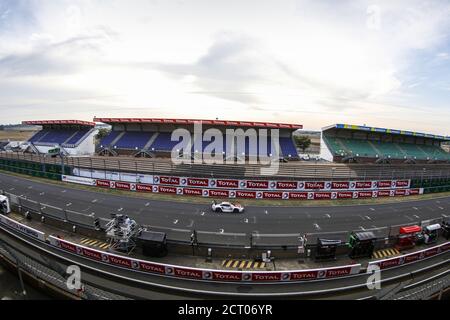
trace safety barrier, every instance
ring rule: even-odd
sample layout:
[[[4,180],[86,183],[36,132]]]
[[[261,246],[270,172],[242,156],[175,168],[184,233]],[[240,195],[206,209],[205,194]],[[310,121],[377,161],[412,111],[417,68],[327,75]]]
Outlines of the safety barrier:
[[[90,248],[53,236],[49,236],[47,243],[62,250],[82,257],[91,260],[106,264],[139,272],[196,280],[213,281],[248,282],[254,283],[259,282],[265,283],[270,282],[292,282],[323,279],[324,280],[355,275],[361,273],[361,264],[354,264],[350,265],[315,269],[280,271],[267,271],[263,272],[255,271],[227,271],[208,269],[192,268],[154,262],[127,257],[106,252]],[[394,258],[370,262],[369,265],[378,265],[381,270],[415,262],[447,252],[450,248],[450,242],[449,242],[423,250]],[[19,223],[5,216],[0,216],[0,223],[33,237],[41,241],[45,241],[45,234],[37,230]]]
[[[393,258],[374,261],[369,263],[369,267],[374,265],[378,266],[382,270],[397,267],[407,264],[419,261],[433,256],[438,255],[447,251],[450,250],[450,241],[442,244],[408,254]]]
[[[300,181],[266,180],[206,178],[179,176],[170,176],[139,174],[109,171],[103,171],[77,168],[73,168],[73,176],[109,181],[118,181],[126,183],[161,185],[180,187],[203,188],[226,190],[234,189],[237,190],[249,190],[302,191],[350,191],[369,190],[388,189],[411,188],[411,179],[371,180],[330,181],[312,181],[304,180]]]
[[[197,196],[215,198],[265,199],[286,200],[290,199],[305,200],[324,200],[347,199],[357,199],[387,197],[398,197],[423,194],[423,188],[404,188],[399,186],[405,186],[409,187],[410,180],[397,180],[385,182],[391,186],[395,185],[395,188],[364,190],[334,191],[308,191],[283,191],[274,191],[227,189],[192,187],[189,181],[198,178],[163,177],[163,180],[159,177],[153,179],[159,184],[147,184],[119,181],[62,175],[62,181],[105,188],[146,193],[157,193],[190,196]],[[355,181],[353,182],[346,182],[351,187],[358,188],[362,183],[372,187],[384,181],[373,181],[363,182]],[[200,179],[205,181],[205,185],[210,185],[211,181],[217,182],[224,180],[212,179]],[[242,185],[243,183],[248,186],[249,180],[236,180],[236,185]],[[318,184],[323,187],[328,182],[314,182],[314,184]],[[172,180],[174,185],[164,185],[160,183],[168,183]],[[304,187],[308,187],[310,182],[302,182]],[[329,182],[331,185],[335,182]]]

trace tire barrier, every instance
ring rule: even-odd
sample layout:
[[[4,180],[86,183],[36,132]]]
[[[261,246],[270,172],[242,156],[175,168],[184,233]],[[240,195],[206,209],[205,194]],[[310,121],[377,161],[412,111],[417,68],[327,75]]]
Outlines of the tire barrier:
[[[395,180],[385,183],[397,187],[393,189],[380,189],[344,191],[300,191],[296,192],[292,191],[270,191],[227,189],[215,189],[186,186],[181,186],[182,178],[172,177],[168,180],[159,178],[154,180],[163,183],[173,182],[175,185],[150,184],[146,184],[100,179],[95,179],[76,176],[72,176],[62,175],[62,181],[105,188],[146,193],[157,193],[188,196],[197,196],[214,198],[249,199],[262,199],[287,200],[291,199],[304,200],[326,200],[349,199],[357,199],[387,197],[399,197],[423,194],[423,188],[409,188],[410,180]],[[361,182],[355,181],[353,182],[346,182],[351,187],[358,188],[360,182],[362,186],[378,186],[382,181]],[[239,182],[234,185],[248,185],[248,181],[242,180]],[[325,186],[326,182],[313,182],[320,187]],[[304,187],[310,187],[306,181]]]

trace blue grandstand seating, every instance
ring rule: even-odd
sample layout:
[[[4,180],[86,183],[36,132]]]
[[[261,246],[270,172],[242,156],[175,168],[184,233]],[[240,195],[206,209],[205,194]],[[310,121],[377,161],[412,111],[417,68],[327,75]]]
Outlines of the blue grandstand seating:
[[[34,142],[33,143],[38,141],[44,136],[48,133],[48,130],[42,130],[38,132],[29,139],[30,142]]]
[[[173,148],[177,143],[178,145],[178,141],[171,141],[171,133],[159,133],[155,140],[152,144],[149,149],[153,151],[156,151],[171,152]]]
[[[79,131],[64,144],[71,145],[75,145],[83,136],[89,132],[89,130],[81,130]]]
[[[76,130],[41,130],[46,132],[45,133],[39,134],[39,133],[32,137],[29,141],[37,144],[41,143],[50,144],[62,144],[73,135],[78,131]]]
[[[296,148],[292,139],[292,138],[281,137],[279,138],[280,146],[280,150],[284,157],[288,157],[297,158],[298,156]]]
[[[111,131],[110,133],[101,140],[100,145],[102,147],[108,147],[118,136],[122,131]]]
[[[153,135],[155,133],[151,132],[127,132],[115,143],[114,147],[122,149],[137,149],[142,150],[147,143]]]

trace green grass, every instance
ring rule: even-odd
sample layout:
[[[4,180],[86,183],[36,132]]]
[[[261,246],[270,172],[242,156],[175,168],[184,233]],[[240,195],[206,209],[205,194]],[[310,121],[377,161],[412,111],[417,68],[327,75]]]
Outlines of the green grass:
[[[329,206],[340,206],[380,204],[395,203],[440,198],[450,196],[450,192],[445,192],[441,193],[435,193],[413,196],[393,198],[388,197],[368,199],[354,199],[332,200],[274,200],[238,199],[234,200],[244,205],[265,206],[287,206],[306,207]],[[4,173],[8,175],[15,176],[42,183],[62,186],[66,188],[91,191],[100,193],[104,193],[130,197],[184,203],[210,203],[214,198],[205,198],[197,196],[184,196],[164,194],[154,193],[145,193],[112,189],[107,189],[103,188],[80,185],[41,178],[0,170],[0,172]]]

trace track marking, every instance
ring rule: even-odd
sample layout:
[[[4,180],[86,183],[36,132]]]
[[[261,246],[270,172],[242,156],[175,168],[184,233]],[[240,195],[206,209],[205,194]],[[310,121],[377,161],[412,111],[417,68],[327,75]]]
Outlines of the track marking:
[[[176,218],[173,222],[173,224],[177,224],[179,220],[177,219]]]
[[[66,190],[62,190],[61,193],[66,193],[68,191]]]
[[[145,207],[148,207],[150,204],[148,201],[145,205]]]
[[[269,214],[268,211],[269,210],[265,210],[264,212],[267,216]]]
[[[220,229],[219,233],[224,233],[224,229]]]
[[[444,210],[444,208],[440,206],[438,206],[439,209]]]
[[[321,230],[321,228],[317,223],[313,223],[313,225],[316,229],[317,230]]]
[[[363,226],[359,226],[360,229],[364,231],[365,231],[365,228]]]
[[[73,203],[68,203],[67,202],[66,207],[70,207],[72,204]]]
[[[406,217],[408,220],[413,221],[414,221],[414,219],[406,215],[403,216]]]
[[[29,186],[26,188],[30,189],[33,189],[33,186]]]
[[[123,208],[122,207],[117,210],[118,211],[120,212],[123,211]]]
[[[416,207],[412,207],[412,209],[416,210],[420,210]]]
[[[45,195],[45,192],[42,192],[38,195],[42,196]]]
[[[329,214],[325,214],[325,215],[327,218],[331,218],[331,215]]]
[[[245,218],[244,221],[246,223],[250,222],[249,221],[248,218]]]
[[[202,213],[201,211],[201,216],[204,216],[205,214],[204,210]]]
[[[416,215],[413,215],[415,218],[420,219],[420,216],[419,216],[415,214]]]
[[[95,199],[94,199],[90,202],[95,203],[99,200]]]
[[[372,211],[375,211],[375,209],[373,208],[368,208]]]
[[[367,216],[364,217],[368,219],[368,220],[372,220],[371,217]]]

